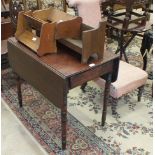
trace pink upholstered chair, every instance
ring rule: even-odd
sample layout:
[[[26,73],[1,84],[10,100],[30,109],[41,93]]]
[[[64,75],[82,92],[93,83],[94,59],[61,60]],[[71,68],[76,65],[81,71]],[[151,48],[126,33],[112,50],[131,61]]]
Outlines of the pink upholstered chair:
[[[137,88],[139,89],[138,96],[138,102],[139,100],[140,102],[143,88],[147,80],[148,74],[143,70],[139,68],[127,63],[123,61],[120,61],[118,76],[118,80],[111,84],[110,93],[110,94],[114,99],[112,105],[111,104],[112,110],[112,114],[115,115],[117,114],[116,110],[117,100],[119,98],[125,94],[126,94]],[[99,0],[68,0],[68,2],[69,6],[76,7],[77,7],[79,16],[81,16],[86,24],[96,27],[101,19],[100,2]],[[99,86],[104,88],[105,83],[104,79],[100,78],[94,80]],[[80,88],[84,91],[86,84],[85,84]]]
[[[91,26],[95,28],[99,26],[98,25],[101,20],[100,4],[100,0],[67,0],[68,5],[71,7],[77,8],[77,11],[78,15],[82,17],[83,19],[83,23],[87,25]]]
[[[118,99],[124,95],[138,88],[138,101],[141,101],[141,98],[144,86],[147,80],[148,76],[147,72],[139,68],[127,63],[123,61],[120,61],[118,75],[117,81],[116,81],[113,83],[111,83],[110,90],[110,95],[113,99],[112,106],[111,104],[112,113],[113,115],[117,115],[116,108]],[[105,83],[104,79],[100,78],[94,80],[99,86],[103,88],[105,87]]]

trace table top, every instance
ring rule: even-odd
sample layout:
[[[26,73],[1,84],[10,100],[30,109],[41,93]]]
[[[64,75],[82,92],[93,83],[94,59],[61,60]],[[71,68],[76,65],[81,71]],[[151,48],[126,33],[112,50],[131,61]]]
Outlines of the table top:
[[[10,65],[14,71],[18,76],[26,81],[52,102],[58,107],[61,108],[64,104],[64,98],[70,89],[74,88],[94,79],[108,74],[112,74],[111,81],[114,82],[117,78],[119,62],[119,56],[106,51],[105,52],[103,60],[98,60],[89,62],[95,64],[95,66],[91,67],[87,64],[81,64],[81,55],[71,50],[63,45],[58,45],[58,54],[51,54],[41,57],[40,57],[35,53],[24,45],[20,43],[14,38],[9,38],[8,43],[8,54]]]
[[[41,63],[48,65],[46,66],[48,67],[54,71],[59,72],[59,74],[65,77],[69,77],[75,74],[77,74],[88,70],[91,68],[93,69],[94,68],[104,64],[107,62],[112,61],[115,59],[118,59],[119,56],[110,52],[106,50],[104,52],[104,58],[101,60],[91,60],[89,63],[89,64],[85,64],[81,63],[81,57],[79,54],[65,46],[60,44],[58,44],[58,53],[54,54],[50,54],[40,57],[36,55],[33,51],[29,49],[25,46],[19,42],[14,38],[9,38],[9,42],[10,42],[20,49],[22,49],[21,51],[25,52],[32,57],[37,60]],[[96,64],[91,67],[90,64],[94,64]]]

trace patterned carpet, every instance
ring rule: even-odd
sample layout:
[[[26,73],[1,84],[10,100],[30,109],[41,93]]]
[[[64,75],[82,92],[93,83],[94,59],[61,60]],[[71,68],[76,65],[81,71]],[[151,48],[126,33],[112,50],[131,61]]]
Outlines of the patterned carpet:
[[[2,97],[16,115],[42,146],[50,155],[57,154],[57,155],[62,154],[61,149],[61,137],[60,114],[60,110],[58,109],[47,100],[38,92],[25,82],[23,82],[22,87],[23,100],[24,108],[19,110],[18,103],[16,85],[16,77],[13,73],[11,69],[7,69],[2,71]],[[107,154],[112,153],[115,151],[107,145],[98,137],[93,133],[72,115],[68,112],[67,143],[67,154],[79,155],[84,154]]]
[[[103,90],[99,88],[92,82],[90,82],[86,89],[86,94],[82,93],[79,88],[72,90],[69,95],[69,112],[77,118],[91,130],[95,135],[99,137],[109,146],[115,150],[115,154],[121,155],[125,154],[139,155],[152,154],[152,143],[153,131],[152,126],[153,122],[152,117],[152,100],[150,88],[151,88],[151,81],[148,81],[145,87],[145,91],[143,95],[143,98],[141,102],[137,102],[137,90],[121,98],[117,107],[117,111],[121,118],[114,118],[111,114],[111,110],[110,106],[108,107],[107,118],[106,123],[104,127],[100,126],[101,114],[102,105],[101,104],[103,99],[102,96]],[[112,102],[112,99],[109,101]]]
[[[81,155],[127,155],[147,155],[152,154],[153,140],[153,123],[152,90],[152,80],[148,80],[145,89],[141,102],[137,102],[137,91],[128,94],[120,99],[117,108],[120,118],[112,118],[110,106],[108,107],[106,123],[104,127],[100,126],[102,104],[103,90],[98,87],[94,82],[90,82],[86,88],[86,93],[82,93],[79,87],[76,88],[70,91],[68,95],[68,112],[67,147],[66,154]],[[17,98],[15,76],[10,68],[2,71],[2,97],[17,116],[42,146],[50,155],[57,154],[62,154],[61,149],[61,138],[60,115],[60,110],[58,109],[47,100],[38,92],[25,82],[23,82],[22,88],[24,109],[19,109],[17,104],[18,102]],[[130,49],[134,48],[134,43],[129,49],[133,52],[129,53],[130,58],[130,62],[141,67],[142,63],[139,55]],[[109,47],[113,50],[115,48],[112,43]],[[149,65],[148,69],[152,69],[152,65]],[[109,102],[113,102],[111,98]],[[134,63],[139,62],[141,63]]]

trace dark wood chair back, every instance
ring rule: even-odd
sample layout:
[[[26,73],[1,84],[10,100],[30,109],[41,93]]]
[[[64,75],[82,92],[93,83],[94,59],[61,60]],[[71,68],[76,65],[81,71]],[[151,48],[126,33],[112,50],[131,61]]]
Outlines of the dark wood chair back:
[[[136,30],[139,28],[143,28],[146,24],[147,18],[148,20],[149,11],[150,1],[148,0],[110,0],[112,1],[108,1],[109,9],[108,18],[108,22],[111,27],[115,27],[122,30]],[[142,11],[135,11],[135,9],[142,9]],[[104,3],[100,4],[103,5],[104,5]]]

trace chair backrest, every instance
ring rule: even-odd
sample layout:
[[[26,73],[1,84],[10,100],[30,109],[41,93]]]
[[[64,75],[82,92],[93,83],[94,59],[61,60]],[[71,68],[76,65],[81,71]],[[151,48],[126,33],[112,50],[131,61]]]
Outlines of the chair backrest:
[[[99,22],[101,21],[101,15],[100,4],[100,0],[67,0],[69,6],[72,7],[76,7],[78,12],[78,14],[81,18],[82,17],[84,25],[85,24],[91,26],[95,28],[99,26]]]

